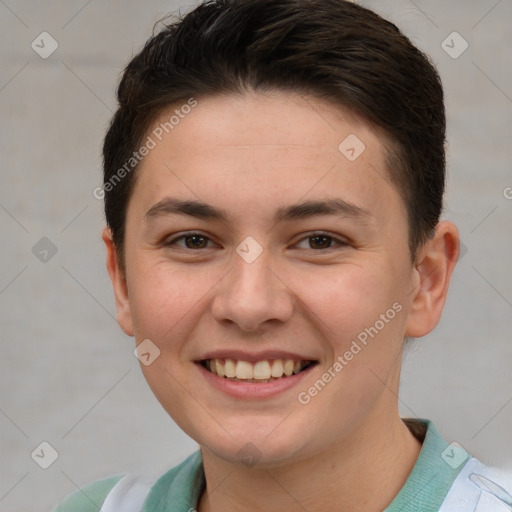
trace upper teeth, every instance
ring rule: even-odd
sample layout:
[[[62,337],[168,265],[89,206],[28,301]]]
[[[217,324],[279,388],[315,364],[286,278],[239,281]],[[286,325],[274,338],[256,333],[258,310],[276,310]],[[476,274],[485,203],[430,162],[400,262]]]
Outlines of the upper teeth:
[[[229,359],[231,358],[222,359],[215,358],[206,361],[206,367],[213,373],[222,377],[239,379],[244,380],[267,380],[273,378],[278,378],[298,373],[310,362],[305,360],[297,361],[290,359],[283,360],[279,359],[258,361],[253,363],[246,361]]]

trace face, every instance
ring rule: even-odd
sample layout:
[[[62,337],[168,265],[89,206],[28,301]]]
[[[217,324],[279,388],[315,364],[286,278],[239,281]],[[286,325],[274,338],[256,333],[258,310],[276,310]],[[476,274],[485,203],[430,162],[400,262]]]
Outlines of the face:
[[[133,335],[147,357],[141,366],[150,388],[170,416],[199,444],[225,460],[237,461],[246,450],[256,451],[261,464],[279,465],[324,452],[363,426],[383,422],[397,411],[396,396],[404,335],[414,333],[421,270],[410,262],[407,216],[404,204],[386,170],[382,136],[348,111],[313,98],[274,92],[203,98],[166,133],[158,129],[175,111],[164,112],[149,134],[156,144],[142,162],[128,207],[125,238],[126,276],[117,268],[110,244],[110,269],[116,292],[119,322],[126,333]]]

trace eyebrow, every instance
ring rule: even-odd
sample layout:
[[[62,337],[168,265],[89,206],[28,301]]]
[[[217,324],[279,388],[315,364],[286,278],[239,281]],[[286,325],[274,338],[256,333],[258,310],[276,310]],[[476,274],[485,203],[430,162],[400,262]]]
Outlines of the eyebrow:
[[[357,218],[369,218],[372,216],[369,210],[339,198],[333,199],[309,201],[291,205],[278,209],[274,217],[275,222],[290,221],[324,215],[336,215]],[[192,200],[182,200],[170,197],[166,197],[151,207],[145,215],[145,220],[147,221],[160,216],[178,214],[203,219],[217,220],[227,222],[228,218],[227,212],[202,201]]]
[[[318,201],[309,201],[288,206],[277,211],[275,218],[276,222],[285,221],[289,221],[323,215],[343,216],[357,218],[367,218],[371,217],[370,211],[340,198]]]

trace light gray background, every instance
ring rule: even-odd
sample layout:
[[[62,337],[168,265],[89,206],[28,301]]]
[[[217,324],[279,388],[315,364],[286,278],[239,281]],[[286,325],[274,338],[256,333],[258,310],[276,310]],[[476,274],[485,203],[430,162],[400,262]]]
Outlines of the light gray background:
[[[92,190],[101,184],[100,146],[114,106],[114,93],[121,70],[148,37],[156,20],[186,2],[77,0],[42,2],[0,0],[0,60],[1,158],[0,215],[1,237],[0,273],[1,401],[0,511],[49,511],[66,494],[95,479],[131,470],[156,476],[183,459],[197,445],[175,426],[148,389],[132,351],[135,343],[121,332],[116,323],[113,296],[104,265],[104,251],[99,234],[103,226],[102,203],[93,197]],[[366,0],[360,2],[394,20],[437,64],[445,84],[449,125],[449,176],[446,216],[457,223],[467,250],[455,272],[444,316],[437,331],[412,345],[405,360],[400,401],[402,415],[431,418],[448,441],[455,440],[489,464],[510,466],[512,461],[512,319],[511,222],[512,197],[511,146],[512,120],[512,0],[453,1]],[[46,60],[41,58],[31,49],[31,42],[45,30],[59,42],[58,50]],[[30,454],[44,440],[57,449],[59,457],[47,470],[39,468]],[[451,58],[440,45],[455,30],[470,44],[468,50],[457,59]],[[44,264],[31,251],[41,237],[48,237],[59,251]]]

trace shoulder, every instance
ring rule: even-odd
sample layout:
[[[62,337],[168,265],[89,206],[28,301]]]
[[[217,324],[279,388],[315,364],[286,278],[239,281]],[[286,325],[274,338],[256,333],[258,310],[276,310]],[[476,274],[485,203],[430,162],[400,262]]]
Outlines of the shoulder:
[[[98,512],[108,494],[117,483],[121,480],[124,475],[117,475],[111,477],[93,482],[75,491],[63,499],[55,509],[54,512]]]
[[[441,512],[464,512],[468,511],[479,512],[502,512],[510,511],[512,506],[512,475],[509,471],[485,465],[477,459],[472,457],[463,467],[453,484],[440,509]]]
[[[181,463],[169,470],[155,481],[141,476],[129,474],[121,474],[91,483],[65,497],[52,512],[98,512],[103,507],[108,496],[110,507],[114,502],[116,506],[111,510],[126,510],[125,502],[144,504],[144,510],[161,510],[164,502],[186,502],[190,504],[187,508],[193,508],[197,502],[205,485],[201,452],[198,450]]]

